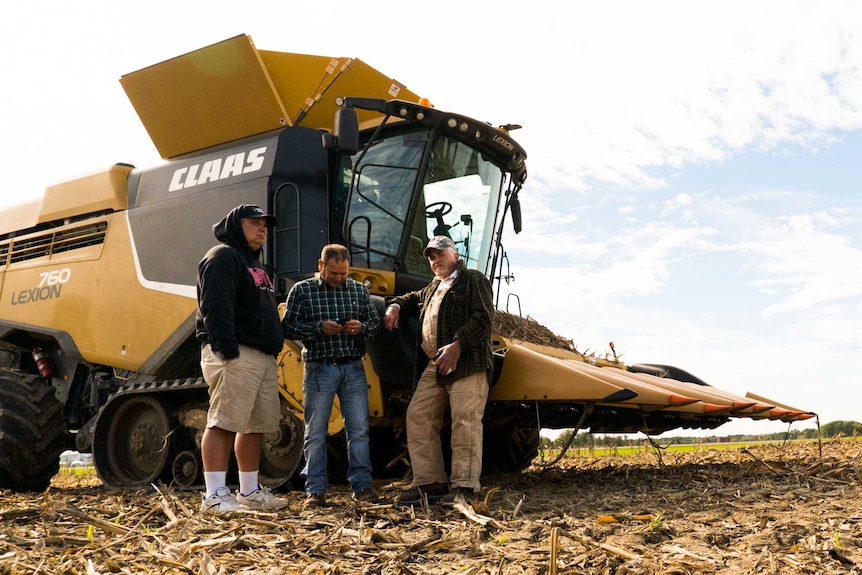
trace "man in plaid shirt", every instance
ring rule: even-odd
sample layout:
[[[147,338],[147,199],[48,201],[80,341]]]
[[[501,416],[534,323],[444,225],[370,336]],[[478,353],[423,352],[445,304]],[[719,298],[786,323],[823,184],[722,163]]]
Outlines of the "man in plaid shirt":
[[[284,338],[303,341],[302,357],[305,362],[303,384],[305,432],[303,449],[306,463],[301,473],[306,479],[306,494],[305,509],[324,507],[326,503],[325,494],[328,487],[326,438],[334,398],[338,396],[344,421],[348,452],[348,479],[356,501],[375,502],[377,497],[373,489],[370,453],[367,383],[362,359],[365,353],[365,342],[373,338],[380,327],[380,319],[367,290],[362,284],[348,277],[349,253],[346,247],[334,243],[323,247],[318,264],[319,276],[296,283],[287,296],[282,324]]]

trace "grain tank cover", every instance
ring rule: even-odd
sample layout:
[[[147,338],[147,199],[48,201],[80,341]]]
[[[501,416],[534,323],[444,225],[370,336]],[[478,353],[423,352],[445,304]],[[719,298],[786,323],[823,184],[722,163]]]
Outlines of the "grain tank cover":
[[[417,101],[418,96],[358,59],[297,54],[257,50],[249,36],[241,35],[125,75],[119,80],[162,159],[168,159],[281,128],[301,125],[316,129],[330,129],[337,106],[334,99],[341,96],[356,96]],[[381,116],[378,112],[359,111],[359,120],[365,123]]]

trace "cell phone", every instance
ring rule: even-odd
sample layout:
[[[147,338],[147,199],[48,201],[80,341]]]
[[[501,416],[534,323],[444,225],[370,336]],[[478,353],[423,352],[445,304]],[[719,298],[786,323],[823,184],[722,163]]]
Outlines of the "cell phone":
[[[342,326],[346,324],[346,322],[350,321],[350,319],[348,318],[342,318],[337,320],[337,323]]]

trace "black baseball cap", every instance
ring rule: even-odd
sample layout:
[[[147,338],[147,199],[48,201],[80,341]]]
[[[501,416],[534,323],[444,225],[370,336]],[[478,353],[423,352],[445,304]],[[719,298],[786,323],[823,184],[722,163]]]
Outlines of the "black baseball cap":
[[[266,213],[263,209],[256,205],[250,204],[242,204],[237,211],[237,215],[241,218],[262,218],[266,220],[267,226],[277,226],[277,219],[273,215]]]

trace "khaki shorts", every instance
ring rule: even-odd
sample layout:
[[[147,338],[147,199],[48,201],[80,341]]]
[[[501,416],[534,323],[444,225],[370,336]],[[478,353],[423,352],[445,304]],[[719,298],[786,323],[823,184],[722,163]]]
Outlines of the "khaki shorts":
[[[210,404],[207,415],[207,427],[215,427],[237,433],[270,433],[277,430],[280,422],[280,402],[278,389],[276,359],[272,356],[249,346],[239,345],[240,355],[225,366],[220,355],[212,352],[210,345],[206,344],[201,351],[201,365],[203,376],[209,387]]]

